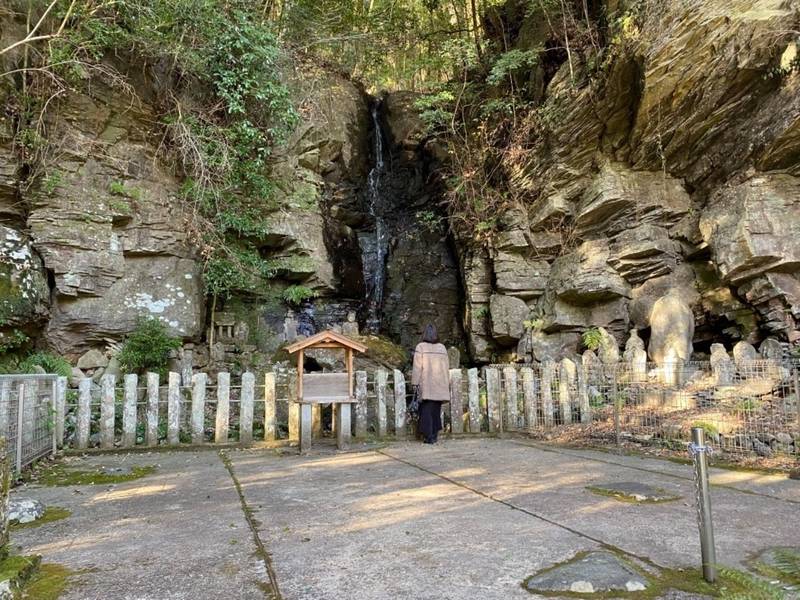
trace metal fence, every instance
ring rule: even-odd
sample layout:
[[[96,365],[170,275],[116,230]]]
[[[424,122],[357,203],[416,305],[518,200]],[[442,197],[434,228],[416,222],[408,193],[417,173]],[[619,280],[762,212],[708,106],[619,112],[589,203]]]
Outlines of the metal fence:
[[[800,390],[798,361],[773,361],[759,360],[719,366],[706,362],[686,362],[664,367],[653,364],[618,363],[614,365],[590,364],[566,360],[539,365],[495,367],[502,380],[501,405],[504,427],[510,431],[558,433],[566,439],[616,443],[631,441],[669,446],[688,441],[692,426],[702,427],[717,446],[729,452],[754,452],[766,457],[774,453],[800,454]]]
[[[54,453],[55,447],[54,400],[58,394],[59,377],[53,375],[0,375],[0,436],[5,437],[9,461],[17,475],[25,467],[41,457]]]

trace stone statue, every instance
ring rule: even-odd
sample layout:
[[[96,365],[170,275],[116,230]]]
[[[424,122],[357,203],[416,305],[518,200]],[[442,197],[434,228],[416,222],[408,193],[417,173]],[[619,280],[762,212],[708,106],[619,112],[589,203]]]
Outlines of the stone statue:
[[[691,309],[683,298],[679,289],[672,288],[654,303],[649,316],[649,324],[651,328],[651,334],[648,351],[651,359],[659,365],[663,367],[667,360],[684,362],[690,360],[693,351],[694,317]]]
[[[293,310],[289,309],[287,312],[286,318],[284,320],[284,337],[285,341],[290,343],[296,340],[298,332],[298,324]]]
[[[721,386],[728,386],[733,384],[734,370],[734,365],[723,344],[717,343],[711,345],[710,365],[715,378],[716,385]]]
[[[633,381],[644,381],[647,371],[647,355],[643,340],[638,336],[638,332],[635,328],[630,330],[630,336],[626,344],[623,356],[624,361],[631,365],[631,373],[634,377]]]
[[[601,338],[598,349],[598,354],[602,363],[606,365],[616,364],[620,358],[618,345],[616,339],[605,329],[601,327],[598,330],[601,336]]]
[[[745,341],[740,341],[733,347],[733,357],[736,367],[740,369],[747,364],[759,359],[758,353],[753,345]]]
[[[760,345],[759,352],[764,360],[771,360],[778,361],[782,360],[784,352],[784,347],[778,339],[770,337],[764,340]]]
[[[353,311],[349,311],[347,315],[347,321],[343,323],[341,328],[344,335],[349,336],[359,336],[359,326],[356,319],[356,313]]]

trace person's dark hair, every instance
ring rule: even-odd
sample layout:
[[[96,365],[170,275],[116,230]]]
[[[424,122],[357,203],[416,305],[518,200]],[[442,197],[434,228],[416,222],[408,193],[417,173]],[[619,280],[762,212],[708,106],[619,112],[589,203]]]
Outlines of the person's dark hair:
[[[438,334],[436,328],[433,324],[428,324],[425,328],[422,338],[422,342],[433,343],[438,343],[439,341]]]

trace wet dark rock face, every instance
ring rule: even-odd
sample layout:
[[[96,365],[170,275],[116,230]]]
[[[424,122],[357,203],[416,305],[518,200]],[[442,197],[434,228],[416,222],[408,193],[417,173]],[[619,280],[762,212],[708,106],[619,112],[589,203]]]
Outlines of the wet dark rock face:
[[[385,168],[380,187],[388,244],[386,255],[381,330],[405,347],[414,347],[427,323],[435,323],[443,344],[463,346],[464,342],[460,320],[462,297],[458,265],[448,231],[443,203],[443,189],[437,174],[438,164],[413,104],[416,94],[399,92],[386,95],[380,101],[380,124],[384,136]]]

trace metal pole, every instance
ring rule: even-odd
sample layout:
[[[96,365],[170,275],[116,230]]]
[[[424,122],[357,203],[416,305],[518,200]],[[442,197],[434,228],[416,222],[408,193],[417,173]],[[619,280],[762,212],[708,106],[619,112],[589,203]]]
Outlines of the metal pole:
[[[17,477],[21,474],[22,466],[23,435],[24,419],[24,411],[25,385],[21,382],[18,386],[18,400],[17,404],[18,414],[17,413],[16,449],[15,464]]]
[[[703,577],[707,582],[712,583],[716,581],[716,559],[708,475],[707,455],[710,451],[709,447],[705,445],[705,432],[703,428],[695,427],[692,431],[692,443],[689,448],[694,459],[696,499],[701,548],[701,554]]]

